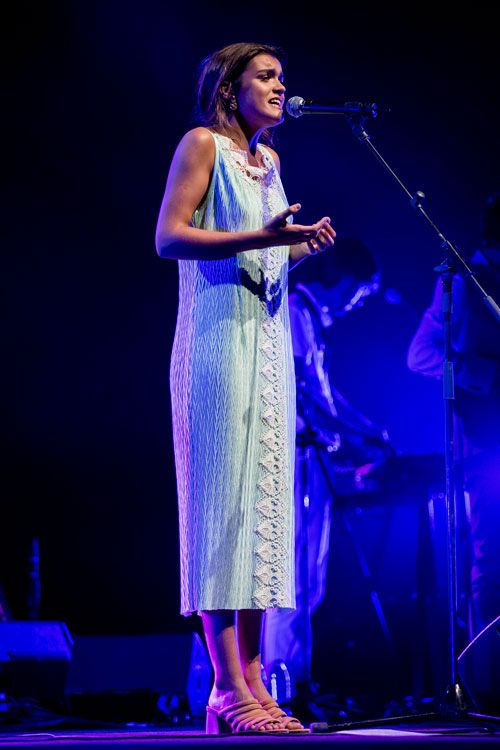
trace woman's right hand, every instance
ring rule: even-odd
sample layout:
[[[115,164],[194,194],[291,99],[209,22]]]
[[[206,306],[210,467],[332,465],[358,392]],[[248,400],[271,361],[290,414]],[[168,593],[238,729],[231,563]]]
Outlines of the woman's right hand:
[[[309,242],[318,238],[321,232],[325,226],[330,224],[330,217],[324,217],[314,225],[308,226],[287,222],[288,217],[297,213],[301,209],[301,204],[297,203],[290,206],[286,209],[275,216],[264,226],[263,230],[270,240],[269,245],[277,246],[290,245],[295,245]]]

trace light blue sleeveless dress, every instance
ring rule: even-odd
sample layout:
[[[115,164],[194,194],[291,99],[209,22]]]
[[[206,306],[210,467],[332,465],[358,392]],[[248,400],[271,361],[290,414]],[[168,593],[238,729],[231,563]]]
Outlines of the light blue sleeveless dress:
[[[170,369],[170,381],[180,529],[181,611],[185,615],[204,610],[295,608],[293,470],[295,431],[295,385],[287,294],[288,246],[242,252],[223,260],[179,260],[179,308]],[[259,145],[264,167],[253,167],[230,138],[213,132],[215,143],[215,163],[207,195],[192,217],[193,226],[210,230],[235,232],[258,229],[288,205],[276,164],[265,146]]]

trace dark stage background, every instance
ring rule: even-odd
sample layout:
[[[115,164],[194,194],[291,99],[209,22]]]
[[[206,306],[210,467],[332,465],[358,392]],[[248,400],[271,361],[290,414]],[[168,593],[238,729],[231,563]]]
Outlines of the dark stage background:
[[[177,303],[177,267],[155,255],[154,230],[170,159],[180,137],[190,125],[196,65],[207,52],[236,40],[259,40],[282,45],[290,55],[286,69],[287,95],[375,101],[392,109],[369,126],[374,142],[412,190],[422,189],[428,195],[428,210],[451,240],[468,254],[479,240],[481,208],[489,193],[500,188],[497,24],[484,4],[437,15],[436,5],[338,3],[324,9],[310,3],[300,6],[141,2],[68,2],[22,6],[8,30],[6,106],[8,129],[3,145],[6,182],[3,238],[5,331],[3,381],[2,455],[4,460],[0,576],[15,617],[26,617],[28,551],[33,535],[41,539],[41,618],[64,620],[73,634],[187,632],[196,624],[179,616],[176,495],[170,423],[168,369]],[[436,239],[411,208],[402,193],[340,117],[287,120],[276,135],[289,202],[301,201],[304,224],[328,213],[339,235],[357,236],[369,244],[381,264],[383,292],[336,327],[335,385],[363,412],[386,427],[401,455],[439,453],[442,443],[440,386],[407,371],[406,350],[423,308],[429,303],[435,280],[433,269],[443,255]],[[397,549],[387,575],[397,568]],[[350,571],[333,572],[345,580]]]

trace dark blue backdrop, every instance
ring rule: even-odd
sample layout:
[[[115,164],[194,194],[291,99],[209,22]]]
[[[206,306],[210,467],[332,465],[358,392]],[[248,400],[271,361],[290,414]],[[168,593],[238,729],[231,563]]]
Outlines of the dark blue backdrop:
[[[468,253],[479,240],[481,208],[488,193],[499,189],[497,26],[485,8],[453,8],[453,14],[436,16],[436,7],[341,4],[322,10],[312,2],[298,11],[278,6],[153,2],[71,2],[31,7],[10,27],[8,107],[11,125],[5,142],[8,184],[4,205],[8,219],[4,240],[7,361],[2,372],[5,416],[2,422],[5,490],[1,526],[1,578],[17,617],[25,615],[26,561],[30,538],[38,534],[41,543],[42,617],[65,620],[74,633],[186,630],[193,626],[178,616],[177,533],[175,482],[170,427],[168,366],[176,313],[177,278],[175,264],[155,257],[155,223],[171,154],[190,122],[196,63],[212,49],[237,40],[261,40],[282,45],[290,53],[286,71],[288,95],[373,100],[392,108],[369,127],[374,141],[410,188],[426,191],[429,211],[449,237]],[[401,454],[440,451],[442,414],[439,385],[406,371],[407,345],[434,286],[433,266],[442,259],[439,245],[399,190],[341,118],[304,118],[284,123],[277,137],[289,201],[301,201],[304,222],[329,213],[339,234],[358,236],[370,245],[381,264],[383,287],[397,289],[401,303],[392,306],[380,295],[337,326],[335,383],[356,406],[387,428]]]

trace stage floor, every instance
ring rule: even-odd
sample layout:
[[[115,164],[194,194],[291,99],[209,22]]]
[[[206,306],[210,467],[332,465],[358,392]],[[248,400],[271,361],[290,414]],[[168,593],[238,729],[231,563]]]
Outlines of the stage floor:
[[[352,750],[357,747],[387,747],[393,750],[411,744],[419,744],[429,748],[459,747],[470,749],[490,747],[500,747],[500,721],[493,722],[485,721],[477,723],[464,720],[460,723],[450,724],[419,723],[414,725],[402,724],[389,726],[356,728],[324,732],[317,732],[306,735],[266,736],[260,737],[227,735],[223,736],[205,735],[202,726],[191,725],[177,728],[125,726],[121,728],[103,729],[3,727],[0,733],[0,748],[77,748],[81,750],[95,750],[109,748],[115,745],[159,750],[163,748],[199,748],[203,746],[212,748],[227,747],[244,744],[248,746],[267,744],[311,746],[317,745],[341,747],[348,746]]]

